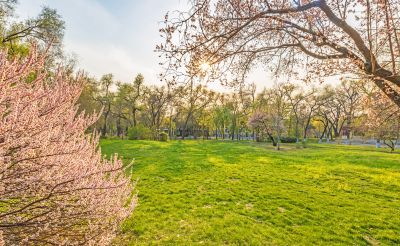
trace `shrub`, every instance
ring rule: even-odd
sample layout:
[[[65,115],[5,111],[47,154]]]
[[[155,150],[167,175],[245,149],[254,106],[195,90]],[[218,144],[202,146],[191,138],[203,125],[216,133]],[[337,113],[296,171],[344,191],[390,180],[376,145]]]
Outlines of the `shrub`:
[[[298,140],[294,137],[281,137],[281,143],[296,143],[297,141]]]
[[[147,140],[152,139],[152,130],[142,125],[136,125],[138,126],[130,127],[128,130],[128,139],[133,140]]]
[[[163,142],[169,141],[168,140],[168,134],[165,132],[161,132],[159,135],[159,140]]]
[[[119,223],[131,213],[136,202],[131,196],[133,187],[129,177],[125,176],[121,160],[114,156],[111,161],[103,159],[98,148],[98,136],[85,134],[85,130],[97,120],[99,115],[86,116],[82,113],[77,115],[77,102],[84,82],[80,77],[74,78],[67,75],[60,70],[55,74],[47,74],[44,66],[45,57],[37,54],[33,46],[30,56],[25,59],[8,61],[6,51],[0,51],[0,200],[0,244],[11,245],[79,245],[83,244],[96,245],[108,245],[116,233]],[[33,71],[38,77],[33,81],[26,83],[26,79]]]

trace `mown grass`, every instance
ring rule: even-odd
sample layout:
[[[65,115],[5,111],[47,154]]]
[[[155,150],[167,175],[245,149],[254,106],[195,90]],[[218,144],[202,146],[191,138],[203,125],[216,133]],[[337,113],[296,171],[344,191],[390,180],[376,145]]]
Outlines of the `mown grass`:
[[[284,149],[278,152],[267,144],[207,141],[172,141],[167,143],[147,141],[127,141],[103,140],[101,144],[103,153],[109,155],[115,152],[123,156],[123,160],[128,164],[134,157],[133,179],[140,178],[137,188],[140,203],[131,217],[123,224],[123,232],[118,240],[118,244],[134,245],[138,244],[183,245],[203,244],[208,245],[232,244],[239,245],[400,245],[400,154],[387,152],[368,147],[359,147],[328,145],[312,145],[305,149],[297,149],[292,145],[284,145]]]

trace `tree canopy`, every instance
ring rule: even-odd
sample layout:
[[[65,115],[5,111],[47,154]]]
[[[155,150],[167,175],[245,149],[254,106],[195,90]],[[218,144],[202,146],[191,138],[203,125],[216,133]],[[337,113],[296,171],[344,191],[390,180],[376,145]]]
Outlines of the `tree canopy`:
[[[338,74],[355,74],[361,78],[371,80],[395,103],[400,106],[399,88],[400,84],[399,68],[400,54],[400,43],[398,37],[400,5],[398,0],[371,1],[323,0],[291,1],[263,0],[246,1],[232,0],[192,0],[190,10],[165,16],[165,26],[160,31],[166,41],[157,47],[164,57],[165,75],[166,80],[178,80],[183,77],[201,73],[202,64],[210,64],[209,75],[211,79],[242,81],[255,64],[260,64],[278,74],[297,74],[304,79],[310,80],[314,79],[321,80],[321,77]],[[307,74],[302,74],[301,70],[305,70]]]

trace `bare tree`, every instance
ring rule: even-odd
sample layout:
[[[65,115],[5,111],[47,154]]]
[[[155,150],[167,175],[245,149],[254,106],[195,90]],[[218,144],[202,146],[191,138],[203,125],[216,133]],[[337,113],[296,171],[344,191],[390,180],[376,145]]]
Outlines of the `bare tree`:
[[[227,0],[191,0],[191,9],[171,18],[167,15],[165,19],[165,27],[160,30],[166,41],[156,47],[164,54],[165,77],[197,74],[201,73],[201,64],[210,64],[212,68],[209,73],[211,77],[224,81],[233,75],[241,82],[255,64],[263,64],[278,73],[298,72],[300,67],[307,71],[308,78],[347,73],[357,74],[372,81],[396,104],[400,107],[400,78],[397,64],[400,60],[400,45],[398,37],[400,0],[385,0],[372,4],[370,0],[355,1],[341,0],[280,1],[274,0],[235,1]]]

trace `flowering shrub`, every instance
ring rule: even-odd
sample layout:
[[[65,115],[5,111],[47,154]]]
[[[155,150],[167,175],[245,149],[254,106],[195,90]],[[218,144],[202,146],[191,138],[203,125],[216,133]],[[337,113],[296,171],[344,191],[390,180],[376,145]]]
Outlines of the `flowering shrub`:
[[[129,177],[124,174],[122,162],[115,155],[110,161],[102,158],[98,143],[98,135],[85,135],[85,130],[98,119],[98,115],[86,116],[82,113],[78,115],[76,104],[84,83],[83,77],[73,77],[64,73],[62,69],[54,74],[44,69],[45,56],[39,55],[34,46],[31,53],[26,59],[9,60],[5,51],[0,51],[0,232],[0,244],[13,245],[41,245],[45,244],[66,245],[86,244],[91,245],[102,245],[109,244],[115,234],[120,222],[131,213],[135,205],[135,197],[132,197],[133,185]]]

